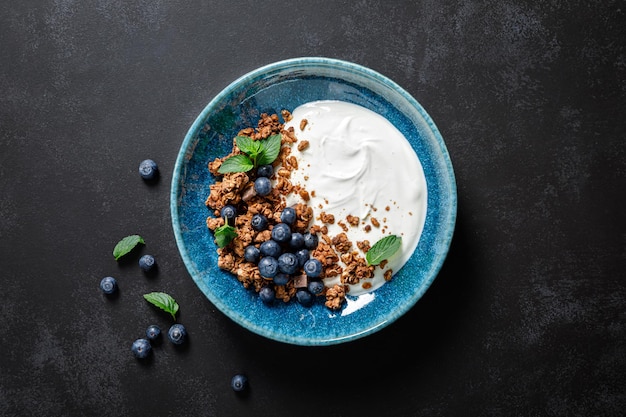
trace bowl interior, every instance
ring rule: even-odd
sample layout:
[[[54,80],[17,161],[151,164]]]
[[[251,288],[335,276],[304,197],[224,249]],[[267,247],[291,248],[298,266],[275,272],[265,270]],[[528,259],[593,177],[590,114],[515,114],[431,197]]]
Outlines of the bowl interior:
[[[171,212],[174,231],[179,251],[192,278],[208,299],[226,315],[236,322],[254,332],[277,341],[300,345],[330,345],[356,339],[372,333],[391,323],[412,307],[428,288],[439,271],[448,251],[456,218],[456,189],[453,169],[443,140],[435,124],[417,101],[391,80],[367,68],[348,62],[323,58],[300,58],[278,62],[258,69],[236,80],[211,101],[194,122],[184,140],[174,168],[171,192]],[[292,111],[301,104],[316,100],[342,100],[363,106],[386,117],[404,134],[419,157],[426,177],[428,198],[424,229],[417,247],[410,259],[391,281],[372,293],[349,299],[343,310],[333,313],[319,302],[307,309],[295,303],[265,306],[252,290],[246,290],[233,276],[217,268],[217,254],[212,235],[206,226],[206,217],[210,214],[204,203],[210,192],[209,186],[216,181],[207,170],[207,163],[230,152],[233,138],[242,127],[255,126],[261,113],[278,114],[284,109]]]

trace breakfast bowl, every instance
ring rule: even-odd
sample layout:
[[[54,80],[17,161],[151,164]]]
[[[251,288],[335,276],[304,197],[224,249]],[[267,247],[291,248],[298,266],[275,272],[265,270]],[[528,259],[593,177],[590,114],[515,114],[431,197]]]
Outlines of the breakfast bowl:
[[[456,221],[457,199],[453,168],[443,139],[433,120],[413,97],[393,81],[373,70],[347,61],[318,57],[307,57],[284,60],[261,67],[238,78],[212,99],[197,117],[185,137],[177,157],[172,178],[170,204],[172,223],[177,246],[191,278],[204,296],[232,321],[255,333],[278,342],[307,346],[333,345],[359,339],[385,328],[411,309],[425,293],[439,272],[448,253]],[[227,155],[232,151],[233,139],[242,128],[255,127],[261,114],[277,114],[317,100],[335,100],[355,104],[377,113],[393,124],[404,136],[418,157],[424,174],[426,187],[423,227],[416,245],[408,259],[391,280],[373,291],[354,296],[348,294],[342,309],[330,310],[321,303],[305,306],[293,301],[268,304],[261,301],[255,290],[245,288],[234,275],[218,267],[217,245],[206,221],[213,212],[204,204],[216,180],[207,167],[210,162]]]

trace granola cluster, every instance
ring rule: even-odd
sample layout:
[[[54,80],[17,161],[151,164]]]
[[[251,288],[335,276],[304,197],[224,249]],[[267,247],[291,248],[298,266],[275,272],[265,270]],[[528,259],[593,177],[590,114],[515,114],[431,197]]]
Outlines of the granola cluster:
[[[244,287],[259,292],[268,285],[274,290],[276,299],[288,302],[294,298],[298,290],[307,287],[309,280],[302,270],[292,275],[286,283],[275,283],[273,279],[263,277],[256,263],[247,261],[244,256],[246,248],[251,245],[258,248],[264,242],[270,240],[273,227],[281,221],[280,214],[286,207],[286,195],[298,194],[303,202],[294,205],[296,217],[291,226],[292,232],[307,233],[317,236],[318,244],[310,253],[310,257],[318,260],[323,265],[319,278],[323,280],[334,277],[339,277],[338,283],[322,290],[317,296],[325,298],[324,304],[331,310],[340,309],[344,303],[350,284],[362,283],[363,288],[368,288],[367,278],[373,277],[375,266],[369,266],[357,248],[365,253],[370,247],[368,240],[352,243],[344,233],[329,237],[327,225],[337,221],[345,231],[350,226],[358,226],[360,219],[354,216],[348,216],[344,219],[335,219],[333,215],[322,212],[315,218],[313,210],[307,203],[310,197],[309,191],[290,181],[291,173],[298,168],[298,160],[291,154],[292,144],[303,150],[308,147],[307,141],[298,141],[293,126],[285,130],[277,115],[262,114],[256,128],[247,128],[240,131],[237,136],[246,136],[254,140],[262,140],[277,134],[281,134],[281,147],[277,159],[273,162],[272,189],[268,195],[258,195],[254,190],[255,171],[227,173],[223,174],[218,171],[223,162],[228,158],[242,153],[234,139],[231,153],[208,163],[208,170],[219,180],[210,187],[210,194],[204,203],[214,214],[206,219],[206,226],[214,232],[226,223],[220,214],[221,209],[229,204],[237,207],[237,214],[233,225],[237,234],[228,244],[218,250],[218,267],[235,275]],[[255,214],[261,214],[268,219],[268,227],[260,232],[251,226],[252,219]],[[281,115],[286,123],[291,120],[291,113],[284,110]],[[307,122],[303,120],[299,127],[303,129]]]

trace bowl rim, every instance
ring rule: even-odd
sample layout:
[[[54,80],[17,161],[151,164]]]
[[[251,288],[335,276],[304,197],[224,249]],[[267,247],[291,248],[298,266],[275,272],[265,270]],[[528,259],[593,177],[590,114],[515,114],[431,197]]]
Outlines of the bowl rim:
[[[176,159],[171,180],[170,197],[170,211],[175,240],[184,264],[191,277],[202,293],[206,297],[227,317],[243,327],[257,334],[276,341],[305,346],[331,345],[355,340],[376,332],[392,323],[411,309],[429,288],[441,269],[449,251],[456,224],[458,200],[455,174],[447,148],[442,136],[431,117],[416,99],[398,84],[389,78],[376,71],[356,63],[339,59],[313,56],[285,59],[261,66],[242,75],[230,83],[211,99],[197,116],[185,135]],[[199,131],[206,122],[210,113],[234,91],[263,74],[273,73],[291,68],[313,66],[337,67],[364,75],[380,82],[407,101],[409,105],[423,117],[436,141],[444,160],[445,172],[448,178],[449,203],[446,229],[448,233],[438,239],[439,250],[437,254],[436,262],[431,264],[430,273],[405,304],[381,322],[368,328],[339,338],[319,339],[298,337],[275,333],[242,318],[211,292],[203,291],[197,278],[202,273],[195,268],[184,241],[179,218],[179,208],[178,203],[185,160],[190,157],[189,150],[193,150],[193,144]]]

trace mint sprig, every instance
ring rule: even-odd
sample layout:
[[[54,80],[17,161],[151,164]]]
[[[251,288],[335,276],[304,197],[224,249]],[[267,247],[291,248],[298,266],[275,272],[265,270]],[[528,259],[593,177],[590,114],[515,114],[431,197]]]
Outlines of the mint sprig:
[[[225,222],[225,224],[215,229],[214,234],[216,242],[219,248],[222,248],[229,244],[237,235],[236,229]]]
[[[139,244],[145,244],[144,240],[141,236],[137,235],[130,235],[125,237],[117,243],[113,250],[113,255],[115,258],[117,260],[131,251]]]
[[[175,316],[179,309],[179,306],[175,300],[169,294],[162,292],[151,292],[143,295],[144,299],[145,299],[152,304],[157,307],[172,315],[173,319],[176,320]]]
[[[366,260],[368,263],[368,265],[379,265],[383,261],[390,258],[401,246],[401,237],[394,235],[390,235],[381,239],[377,242],[370,248],[366,254]]]
[[[259,166],[270,164],[276,160],[280,151],[282,138],[281,134],[276,134],[262,140],[253,140],[247,136],[238,136],[235,138],[236,144],[243,154],[234,155],[224,160],[217,172],[223,174],[235,172],[247,172]]]

